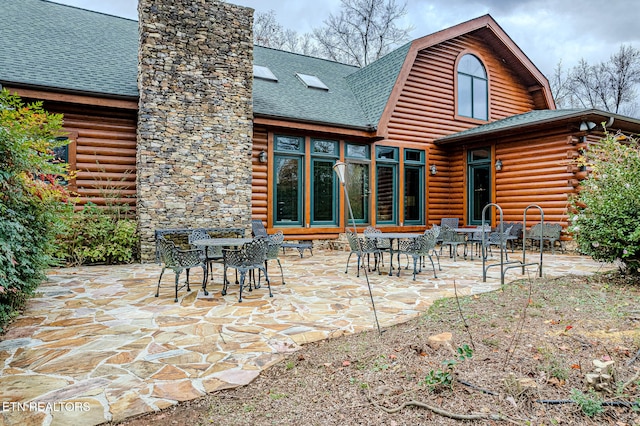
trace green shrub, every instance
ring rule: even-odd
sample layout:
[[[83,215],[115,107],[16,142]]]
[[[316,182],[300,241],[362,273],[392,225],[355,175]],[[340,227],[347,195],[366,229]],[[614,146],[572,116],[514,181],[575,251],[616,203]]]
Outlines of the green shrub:
[[[42,103],[24,104],[19,97],[3,89],[0,93],[0,330],[24,304],[26,300],[44,278],[46,269],[53,263],[55,228],[60,213],[69,195],[56,177],[66,178],[66,165],[54,162],[53,148],[64,145],[66,141],[56,139],[60,134],[62,116],[48,113],[42,109]]]
[[[592,389],[589,389],[587,393],[583,393],[582,391],[575,389],[571,389],[571,400],[575,402],[580,408],[585,415],[589,417],[593,417],[600,414],[604,412],[604,410],[601,397]]]
[[[73,212],[73,208],[68,209],[64,216],[58,231],[58,245],[57,256],[60,261],[68,265],[79,265],[87,263],[103,263],[110,264],[131,262],[135,260],[138,241],[136,221],[126,216],[127,207],[111,206],[104,209],[90,203],[81,210]]]
[[[579,163],[589,171],[587,178],[582,182],[579,194],[570,201],[570,220],[572,224],[570,228],[581,252],[590,255],[597,260],[611,262],[618,261],[623,272],[634,274],[640,273],[640,202],[640,148],[637,140],[608,133],[599,143],[590,145],[583,155],[578,159]]]

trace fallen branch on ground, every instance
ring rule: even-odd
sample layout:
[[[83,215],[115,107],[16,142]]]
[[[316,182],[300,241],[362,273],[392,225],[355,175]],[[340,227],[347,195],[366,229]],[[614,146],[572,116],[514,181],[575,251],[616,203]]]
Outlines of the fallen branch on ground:
[[[412,406],[428,409],[436,414],[456,420],[481,420],[485,419],[498,421],[499,420],[508,421],[515,424],[522,424],[503,415],[490,413],[484,414],[457,414],[427,403],[422,401],[412,400],[406,402],[394,408],[388,408],[380,405],[375,401],[373,401],[367,394],[367,398],[371,404],[389,414],[396,413],[407,407]]]

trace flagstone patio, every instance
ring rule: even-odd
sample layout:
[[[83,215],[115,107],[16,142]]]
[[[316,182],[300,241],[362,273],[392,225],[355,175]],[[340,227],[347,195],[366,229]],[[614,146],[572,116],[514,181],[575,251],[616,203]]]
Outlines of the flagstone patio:
[[[281,257],[286,285],[282,284],[277,264],[269,264],[274,298],[269,298],[265,287],[243,294],[243,302],[238,304],[238,287],[233,285],[226,296],[221,295],[221,267],[214,270],[209,296],[205,296],[200,289],[201,274],[193,273],[191,293],[181,290],[177,304],[173,300],[173,275],[169,270],[165,275],[159,298],[154,297],[160,267],[155,264],[142,264],[54,269],[28,305],[0,340],[0,425],[94,425],[156,410],[218,390],[247,384],[267,368],[306,343],[376,328],[365,276],[356,277],[354,255],[348,275],[344,273],[347,252],[314,250],[314,256],[301,258],[294,250]],[[436,299],[454,296],[454,284],[460,296],[494,290],[500,286],[499,268],[490,269],[486,283],[482,281],[482,261],[451,260],[444,255],[437,279],[427,267],[413,282],[411,270],[403,270],[400,277],[368,273],[380,324],[385,327],[406,321],[424,312]],[[588,257],[557,254],[544,256],[544,275],[589,274],[613,267],[595,262]],[[507,282],[522,277],[516,268],[507,273]],[[532,268],[527,274],[536,275]]]

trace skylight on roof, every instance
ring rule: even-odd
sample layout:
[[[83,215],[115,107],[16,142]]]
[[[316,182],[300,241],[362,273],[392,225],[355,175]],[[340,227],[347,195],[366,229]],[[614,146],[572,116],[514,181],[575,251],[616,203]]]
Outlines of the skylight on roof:
[[[277,82],[278,81],[277,77],[273,73],[268,67],[256,65],[253,65],[253,76],[256,78]]]
[[[329,89],[318,77],[311,75],[296,73],[296,75],[307,87],[312,88],[324,90],[328,91]]]

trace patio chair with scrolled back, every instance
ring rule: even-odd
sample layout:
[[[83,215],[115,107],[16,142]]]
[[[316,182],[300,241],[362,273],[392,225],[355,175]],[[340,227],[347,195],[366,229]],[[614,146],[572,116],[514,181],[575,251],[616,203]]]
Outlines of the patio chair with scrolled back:
[[[352,230],[346,230],[346,234],[350,249],[350,253],[347,262],[345,273],[348,273],[348,267],[351,256],[355,253],[357,256],[357,277],[359,277],[359,273],[361,262],[364,267],[364,262],[362,262],[362,256],[366,254],[374,254],[374,270],[378,268],[378,274],[381,274],[378,262],[378,257],[381,251],[377,247],[374,239],[358,237]]]
[[[267,237],[267,232],[262,221],[263,220],[255,219],[251,221],[252,223],[252,233],[253,237]]]
[[[206,289],[206,284],[208,276],[208,270],[206,262],[206,258],[203,250],[199,249],[184,250],[179,248],[171,241],[159,235],[158,240],[158,246],[160,261],[162,264],[162,269],[158,283],[155,297],[159,297],[159,291],[162,277],[166,269],[171,269],[175,275],[175,297],[174,302],[178,302],[178,290],[186,286],[188,291],[190,291],[189,272],[191,268],[202,267],[204,276],[202,288],[205,295],[209,295]],[[179,277],[182,271],[186,271],[186,281],[184,285],[179,286]]]
[[[413,280],[416,281],[416,274],[422,271],[421,264],[421,260],[423,257],[427,257],[431,260],[434,276],[434,278],[437,278],[435,266],[432,256],[435,248],[438,234],[432,230],[426,230],[424,234],[416,238],[408,240],[401,240],[398,244],[398,251],[412,257],[413,259]]]
[[[511,225],[505,228],[503,224],[504,232],[497,231],[491,232],[486,243],[488,248],[488,252],[492,254],[491,247],[496,246],[503,249],[506,255],[506,259],[508,262],[508,252],[507,247],[508,237],[512,229],[513,225]]]
[[[432,225],[431,229],[426,229],[424,232],[425,235],[432,233],[434,236],[436,244],[437,245],[440,238],[441,227],[439,225],[433,224],[435,225]],[[439,259],[439,255],[437,249],[436,251],[435,246],[432,251],[432,252],[436,257],[438,265],[438,270],[442,271]],[[424,256],[423,258],[423,267],[424,265]]]
[[[216,246],[208,246],[203,249],[203,253],[204,252],[209,274],[212,274],[213,268],[212,263],[214,262],[223,263],[222,247]],[[205,231],[200,229],[194,229],[188,236],[188,242],[193,248],[199,248],[193,245],[193,241],[211,238],[209,234]]]
[[[540,246],[540,242],[542,239],[542,246],[546,242],[550,243],[552,254],[555,254],[555,243],[557,240],[560,244],[561,251],[564,251],[564,247],[560,238],[561,238],[562,227],[560,224],[544,223],[537,223],[527,232],[526,237],[527,239],[531,239],[534,244],[538,247]]]
[[[239,302],[242,302],[242,295],[247,272],[258,270],[264,273],[270,297],[273,297],[265,264],[268,245],[268,240],[265,238],[256,238],[250,242],[246,243],[239,249],[222,249],[224,264],[224,276],[226,277],[228,268],[235,268],[240,275],[239,286]],[[223,296],[227,294],[228,286],[229,282],[225,278],[222,293]],[[260,288],[260,277],[254,288]],[[252,291],[251,282],[249,286],[249,291]]]
[[[267,248],[265,264],[265,269],[268,270],[268,266],[267,264],[269,260],[276,260],[281,271],[282,282],[283,286],[285,283],[282,266],[279,257],[279,253],[284,240],[284,235],[282,229],[273,234],[267,236],[267,240],[268,244]]]
[[[465,235],[460,234],[453,229],[449,226],[445,224],[441,228],[440,235],[441,241],[440,254],[442,254],[442,248],[445,246],[449,246],[450,252],[450,258],[452,255],[455,262],[457,259],[457,249],[460,244],[464,247],[463,255],[466,259],[467,252],[467,248],[468,244]]]
[[[373,238],[375,242],[376,246],[380,251],[379,256],[380,254],[380,264],[384,267],[383,256],[384,251],[390,251],[391,246],[389,238],[383,238],[382,235],[383,234],[381,230],[372,226],[365,227],[364,233],[367,238]],[[380,235],[380,237],[377,236]]]
[[[459,224],[459,219],[457,218],[441,218],[440,223],[440,228],[447,226],[450,228],[457,228]],[[440,234],[437,240],[438,244],[442,242],[442,234]]]
[[[507,237],[507,245],[510,246],[512,253],[514,252],[514,249],[518,242],[522,243],[522,234],[523,224],[519,222],[514,222],[512,223],[508,222],[504,224],[505,229],[508,226],[512,226],[509,234]]]
[[[471,253],[471,258],[473,261],[473,255],[474,251],[480,256],[482,255],[482,251],[483,237],[486,245],[489,234],[491,231],[491,224],[486,224],[483,226],[477,226],[477,231],[472,233],[469,237],[467,241],[471,245],[470,249]]]

